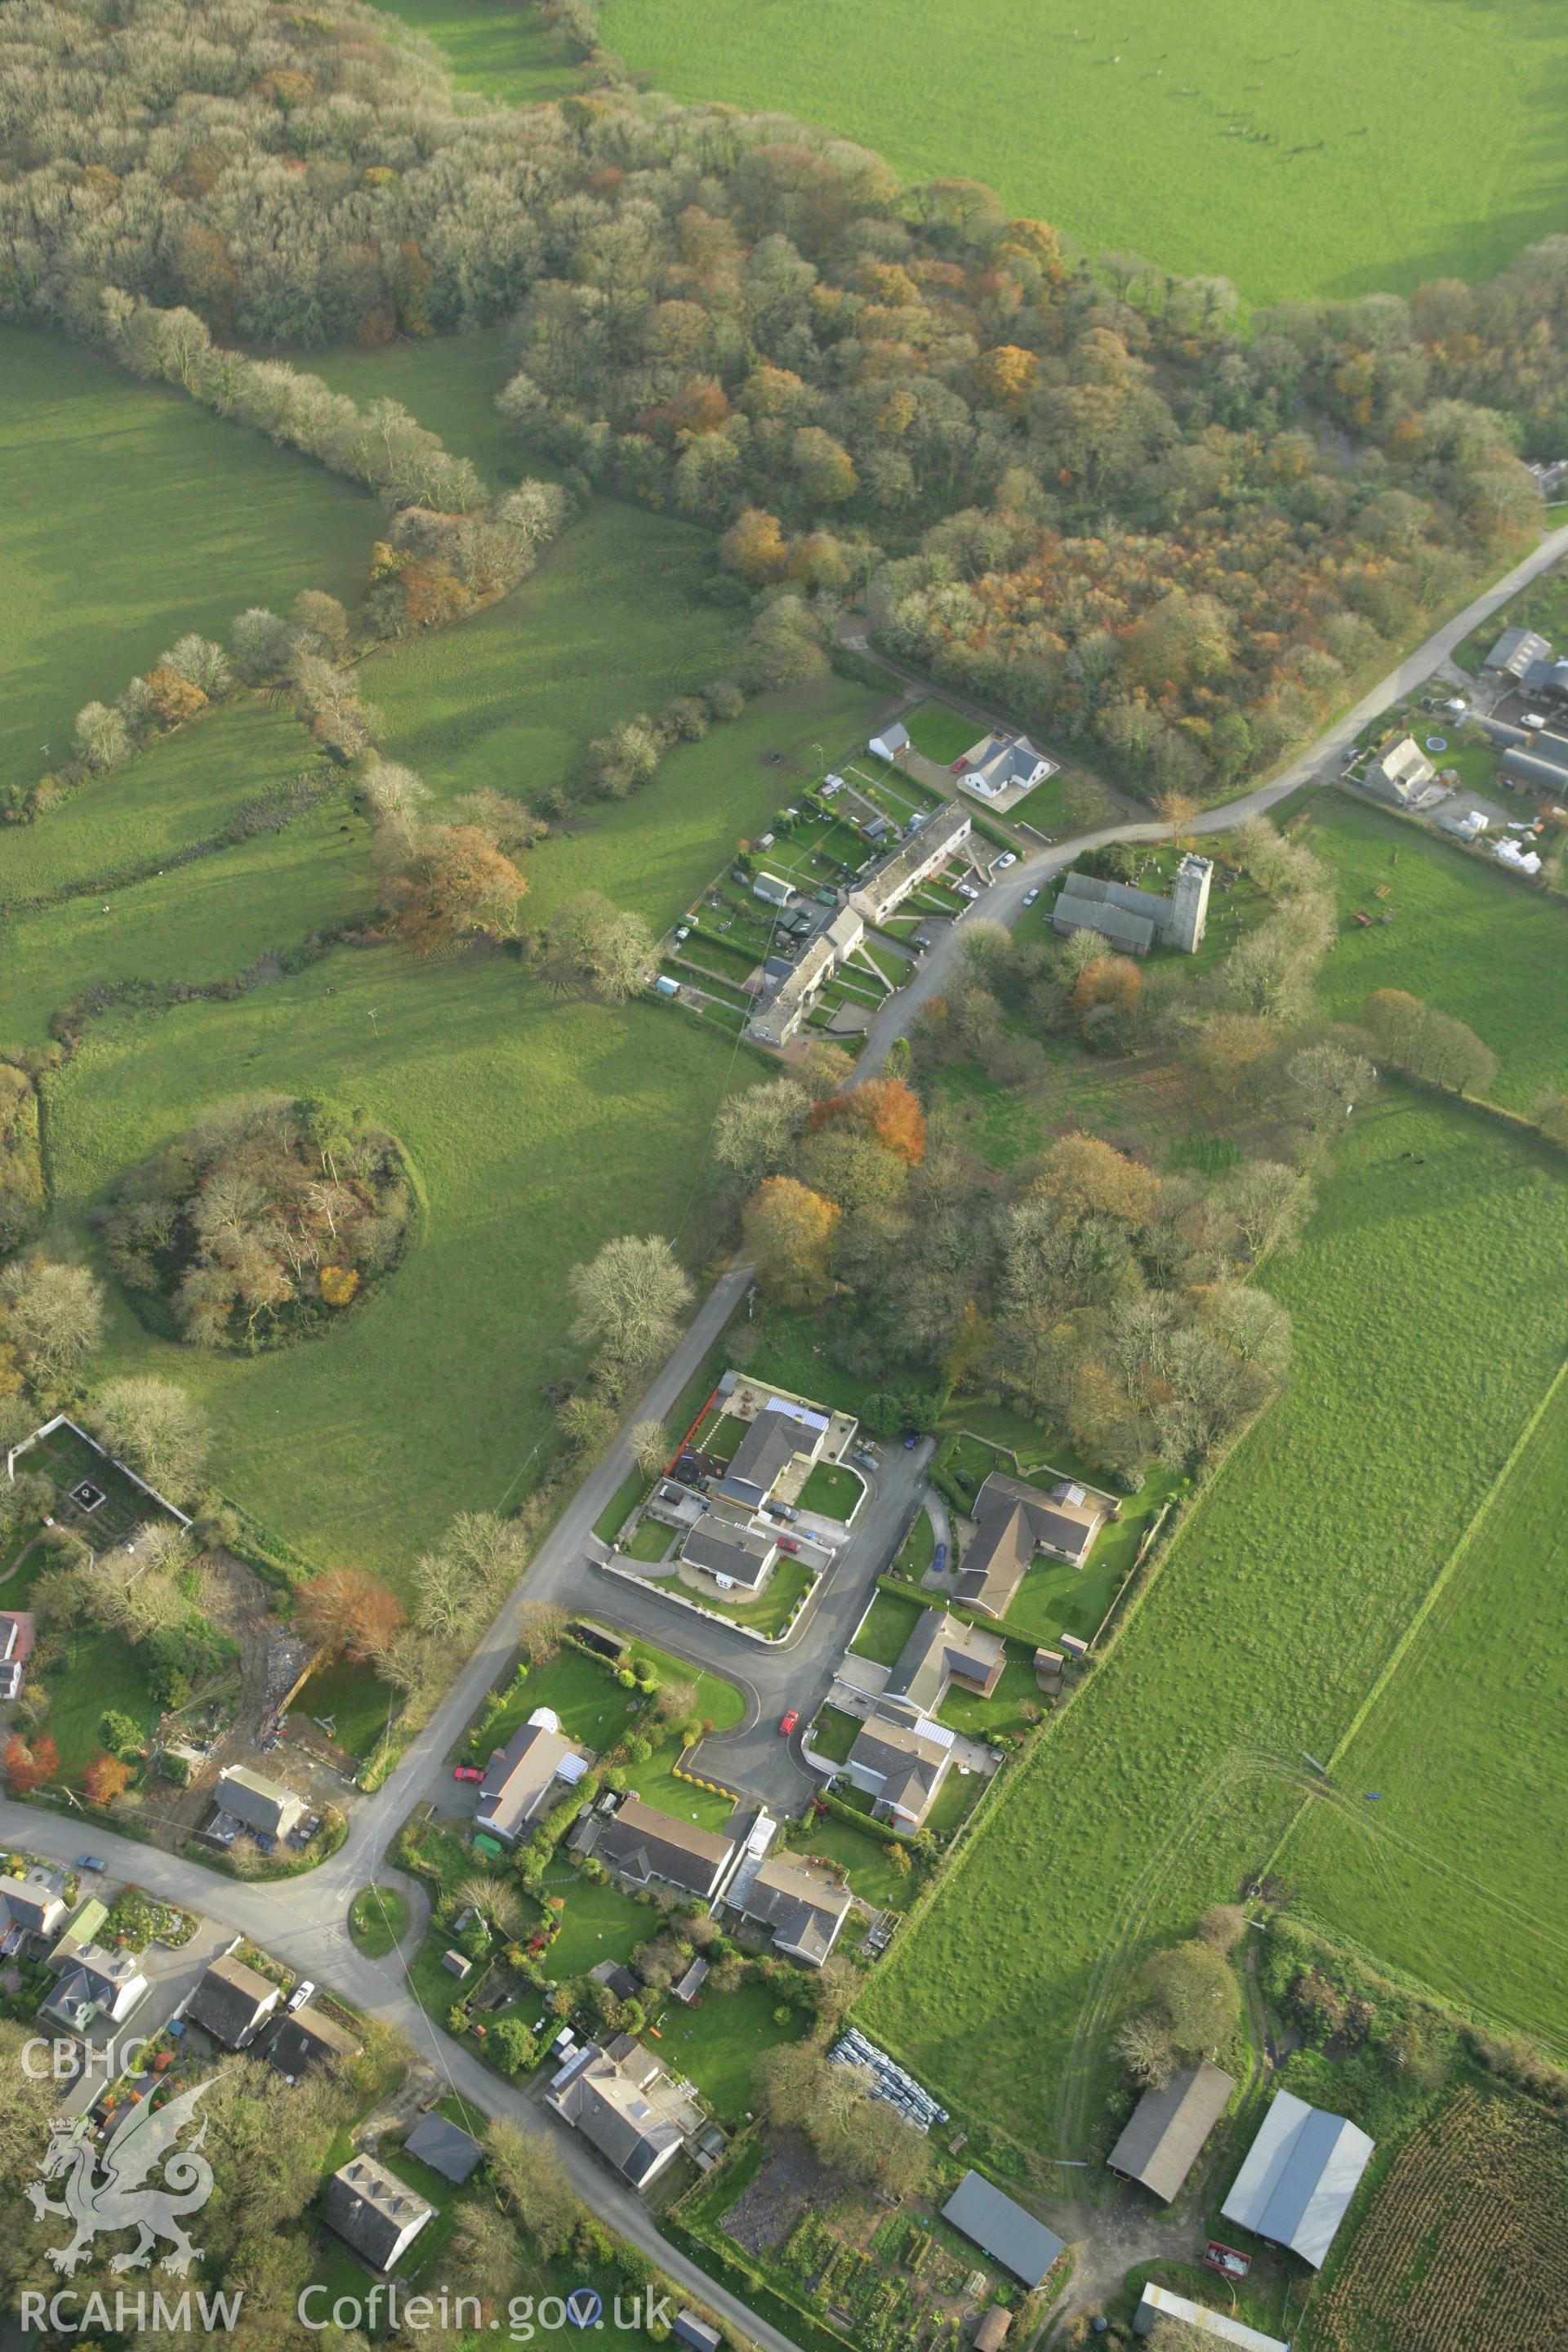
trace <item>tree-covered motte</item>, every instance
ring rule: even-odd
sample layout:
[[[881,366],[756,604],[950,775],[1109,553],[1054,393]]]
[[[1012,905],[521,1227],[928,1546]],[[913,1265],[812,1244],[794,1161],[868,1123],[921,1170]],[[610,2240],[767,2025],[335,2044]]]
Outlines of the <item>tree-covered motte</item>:
[[[165,1313],[177,1335],[197,1345],[254,1349],[320,1329],[395,1265],[406,1243],[413,1209],[412,1192],[394,1139],[323,1098],[262,1097],[215,1111],[167,1150],[122,1176],[98,1218],[110,1266],[135,1302]]]

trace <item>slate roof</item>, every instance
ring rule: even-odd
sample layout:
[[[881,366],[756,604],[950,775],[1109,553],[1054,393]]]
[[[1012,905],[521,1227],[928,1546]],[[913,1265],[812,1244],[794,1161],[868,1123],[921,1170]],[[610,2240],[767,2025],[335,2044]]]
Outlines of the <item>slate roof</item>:
[[[680,1558],[709,1573],[728,1576],[733,1582],[753,1588],[761,1583],[777,1555],[777,1540],[740,1525],[715,1518],[710,1514],[688,1534],[681,1547]]]
[[[869,920],[877,919],[879,910],[887,910],[930,873],[970,835],[973,828],[971,812],[956,803],[948,803],[935,812],[924,826],[882,866],[862,882],[851,895],[850,904]]]
[[[235,1816],[248,1829],[275,1836],[285,1836],[306,1813],[304,1802],[286,1787],[244,1767],[233,1767],[221,1773],[214,1799],[220,1809]]]
[[[298,2079],[311,2064],[345,2061],[359,2055],[360,2044],[331,2018],[307,2003],[281,2020],[263,2053],[268,2062],[290,2079]]]
[[[1085,1492],[1083,1502],[1074,1502],[1064,1481],[1048,1492],[994,1471],[984,1481],[973,1506],[978,1529],[963,1556],[955,1590],[957,1597],[995,1617],[1005,1615],[1037,1549],[1044,1549],[1081,1566],[1107,1514],[1104,1503]]]
[[[267,1978],[228,1954],[213,1960],[205,1972],[187,2005],[185,2015],[228,2049],[239,2049],[280,2000],[279,1988]]]
[[[605,1986],[616,2000],[623,2002],[635,1998],[641,1989],[640,1979],[627,1968],[609,1958],[597,1963],[588,1973],[591,1980]]]
[[[1005,1667],[1006,1653],[1004,1641],[933,1606],[923,1611],[894,1665],[880,1696],[885,1700],[899,1699],[921,1715],[935,1713],[952,1680],[989,1696]]]
[[[808,1453],[819,1433],[777,1402],[770,1402],[754,1416],[731,1459],[720,1490],[726,1494],[738,1489],[742,1499],[748,1499],[753,1492],[759,1499],[765,1498],[797,1453]]]
[[[1317,2268],[1323,2263],[1373,2149],[1374,2142],[1349,2120],[1311,2106],[1289,2092],[1279,2091],[1221,2209],[1223,2216],[1272,2242],[1289,2247]]]
[[[492,1751],[480,1789],[476,1816],[477,1827],[510,1840],[542,1811],[563,1766],[577,1750],[559,1732],[529,1721],[519,1727],[505,1747]]]
[[[882,1784],[875,1798],[910,1815],[919,1825],[933,1799],[952,1756],[951,1734],[940,1738],[940,1728],[921,1719],[912,1724],[883,1714],[879,1707],[863,1723],[847,1759],[850,1765],[881,1777]]]
[[[1168,2203],[1176,2197],[1235,2087],[1232,2077],[1206,2062],[1176,2074],[1163,2088],[1147,2091],[1107,2159],[1110,2168],[1143,2185]]]
[[[763,1860],[741,1905],[743,1916],[771,1927],[777,1948],[819,1967],[828,1956],[853,1900],[849,1888],[838,1885],[826,1871],[800,1858],[781,1852]]]
[[[405,2143],[406,2152],[429,2167],[456,2186],[465,2183],[483,2158],[483,2147],[471,2135],[433,2109],[424,2114]]]
[[[634,2187],[641,2187],[671,2159],[700,2116],[648,2051],[629,2037],[621,2036],[606,2049],[590,2042],[569,2078],[549,2095],[548,2104],[580,2131]]]
[[[1503,631],[1486,657],[1484,667],[1488,669],[1521,677],[1531,664],[1547,660],[1551,651],[1549,641],[1538,633],[1525,628],[1513,628]]]
[[[1077,887],[1079,877],[1069,877],[1054,905],[1051,918],[1054,928],[1070,929],[1091,929],[1116,945],[1140,955],[1146,953],[1154,938],[1156,927],[1152,920],[1085,896]]]
[[[1031,2289],[1038,2286],[1064,2249],[1065,2242],[974,2170],[969,2170],[943,2209],[942,2216]]]
[[[870,741],[889,747],[889,751],[900,751],[910,747],[911,740],[906,727],[900,721],[893,721],[879,730]]]
[[[679,1821],[628,1794],[614,1812],[595,1815],[598,1827],[592,1851],[628,1876],[641,1881],[656,1877],[701,1896],[714,1893],[738,1852],[733,1840]]]
[[[64,1874],[34,1866],[21,1881],[7,1877],[0,1881],[0,1912],[10,1924],[41,1935],[48,1932],[58,1912],[64,1907]]]
[[[384,2269],[395,2259],[411,2222],[422,2230],[434,2216],[436,2209],[378,2163],[364,2156],[354,2156],[330,2179],[324,2194],[323,2210],[328,2224],[375,2269]]]

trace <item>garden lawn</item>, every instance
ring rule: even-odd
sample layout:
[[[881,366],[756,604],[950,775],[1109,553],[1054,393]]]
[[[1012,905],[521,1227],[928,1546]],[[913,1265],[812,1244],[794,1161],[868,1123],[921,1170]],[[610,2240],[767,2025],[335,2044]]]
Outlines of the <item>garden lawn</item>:
[[[384,1736],[400,1700],[365,1662],[338,1658],[315,1671],[293,1701],[293,1710],[313,1718],[324,1718],[334,1726],[328,1735],[339,1748],[357,1758],[366,1757]]]
[[[603,1959],[624,1963],[637,1948],[658,1932],[660,1923],[658,1911],[638,1902],[607,1881],[597,1884],[580,1876],[563,1883],[553,1873],[547,1882],[547,1894],[565,1894],[563,1933],[549,1948],[546,1958],[549,1974],[558,1978],[584,1976]]]
[[[772,1640],[781,1633],[795,1608],[811,1586],[816,1572],[803,1560],[786,1554],[779,1558],[761,1594],[749,1601],[731,1602],[705,1589],[694,1595],[704,1608],[735,1624],[748,1627]]]
[[[865,1621],[849,1645],[853,1653],[890,1667],[897,1660],[913,1631],[924,1604],[899,1594],[879,1591]]]
[[[865,1483],[854,1471],[839,1465],[819,1462],[813,1466],[797,1499],[798,1507],[804,1510],[847,1523],[864,1497]]]
[[[928,1511],[921,1509],[891,1566],[899,1573],[918,1583],[933,1563],[936,1534]]]
[[[342,798],[342,781],[322,766],[290,715],[258,699],[246,699],[161,740],[118,771],[88,781],[61,805],[28,824],[0,832],[0,902],[45,899],[58,893],[111,887],[120,876],[153,874],[163,859],[220,835],[244,808],[303,773],[333,783],[332,800]]]
[[[926,699],[906,715],[904,722],[915,750],[930,760],[949,764],[972,749],[984,733],[975,721],[941,700]]]
[[[795,1843],[799,1852],[833,1862],[844,1870],[853,1889],[862,1899],[879,1908],[906,1910],[921,1880],[911,1871],[898,1871],[889,1858],[889,1847],[903,1850],[888,1826],[868,1821],[864,1831],[837,1817],[827,1815],[805,1822]],[[853,1937],[853,1927],[846,1927],[838,1950],[847,1950]]]
[[[843,1764],[861,1728],[859,1719],[837,1707],[826,1704],[819,1711],[811,1727],[811,1745],[817,1753],[834,1762]]]
[[[1323,793],[1311,803],[1304,824],[1289,830],[1332,865],[1342,929],[1319,980],[1320,1001],[1341,1020],[1360,1020],[1369,992],[1384,988],[1402,988],[1470,1025],[1500,1058],[1492,1094],[1508,1107],[1529,1112],[1545,1088],[1568,1088],[1568,1003],[1561,982],[1568,972],[1568,911],[1488,862],[1338,793]],[[1353,911],[1376,905],[1371,894],[1383,882],[1391,886],[1392,925],[1354,926]]]
[[[678,1777],[673,1769],[684,1750],[678,1736],[662,1745],[646,1764],[626,1767],[627,1785],[648,1804],[701,1830],[723,1832],[735,1808],[731,1798]]]
[[[1283,1847],[1280,1864],[1304,1908],[1455,2000],[1475,2004],[1510,2026],[1544,2034],[1562,2057],[1568,2050],[1568,2020],[1556,2000],[1568,1915],[1558,1858],[1568,1837],[1568,1624],[1562,1601],[1568,1572],[1568,1379],[1479,1517],[1442,1591],[1360,1728],[1334,1761],[1334,1783],[1349,1799],[1348,1811],[1310,1806]]]
[[[59,1754],[61,1780],[75,1782],[102,1748],[101,1722],[106,1711],[119,1711],[135,1720],[145,1740],[155,1728],[163,1710],[149,1690],[137,1653],[116,1633],[77,1629],[66,1634],[66,1670],[47,1680],[52,1702],[42,1727],[54,1740]]]
[[[1284,21],[1267,0],[1148,0],[1128,17],[1086,13],[1051,0],[930,0],[913,17],[902,0],[863,0],[847,41],[841,16],[823,0],[780,0],[762,14],[736,0],[605,0],[599,17],[605,45],[672,95],[792,115],[879,150],[906,178],[929,181],[967,172],[997,189],[1006,207],[1052,222],[1094,251],[1124,250],[1180,272],[1224,273],[1251,299],[1409,289],[1426,278],[1485,278],[1559,225],[1568,188],[1568,26],[1548,0],[1516,0],[1508,26],[1539,102],[1521,116],[1517,89],[1498,68],[1493,16],[1420,0],[1377,12],[1341,0]],[[1041,135],[997,138],[999,123],[1037,125]]]
[[[69,759],[73,717],[89,698],[112,702],[134,673],[147,669],[179,635],[190,630],[222,638],[236,614],[257,603],[282,608],[306,586],[353,600],[361,591],[379,512],[359,490],[258,435],[217,418],[180,393],[129,378],[78,344],[38,331],[0,325],[0,378],[5,388],[0,454],[7,497],[0,530],[0,642],[5,646],[5,692],[0,698],[0,780],[29,782]]]
[[[962,1733],[983,1740],[998,1732],[1016,1737],[1043,1709],[1043,1703],[1028,1654],[1014,1644],[994,1691],[988,1698],[953,1683],[939,1711],[939,1720]]]
[[[772,2048],[800,2038],[804,2023],[802,2013],[791,2005],[779,2003],[776,1993],[764,1983],[752,1979],[731,1994],[721,1996],[705,1985],[700,2008],[668,2004],[659,2020],[658,2056],[679,2075],[688,2075],[710,2104],[717,2120],[738,2125],[749,2105],[752,2073],[760,2059]],[[774,2012],[782,2005],[786,2011],[782,2021]]]
[[[1568,1245],[1568,1190],[1557,1163],[1472,1113],[1390,1089],[1354,1121],[1321,1185],[1319,1211],[1298,1253],[1271,1262],[1268,1282],[1296,1318],[1292,1383],[1220,1472],[1109,1658],[1024,1766],[912,1936],[892,1949],[857,2012],[948,2105],[983,2114],[1032,2147],[1081,2147],[1105,2084],[1092,2062],[1131,1996],[1131,1971],[1148,1945],[1186,1934],[1207,1904],[1233,1897],[1291,1820],[1310,1754],[1331,1755],[1557,1370],[1568,1348],[1568,1304],[1539,1273]],[[1568,2029],[1559,1972],[1521,1989],[1533,2025],[1557,2037]],[[1470,1924],[1433,1922],[1432,1973],[1452,1983],[1474,1943]],[[1468,1866],[1481,1887],[1510,1885],[1510,1864],[1472,1843]],[[1495,1756],[1512,1755],[1521,1705],[1489,1717]],[[1531,1234],[1531,1250],[1460,1247],[1462,1234]],[[1543,1874],[1532,1900],[1555,1908],[1561,1888]],[[1317,1898],[1332,1925],[1342,1918],[1331,1881]],[[1478,2009],[1489,2005],[1483,1974],[1471,1987]]]

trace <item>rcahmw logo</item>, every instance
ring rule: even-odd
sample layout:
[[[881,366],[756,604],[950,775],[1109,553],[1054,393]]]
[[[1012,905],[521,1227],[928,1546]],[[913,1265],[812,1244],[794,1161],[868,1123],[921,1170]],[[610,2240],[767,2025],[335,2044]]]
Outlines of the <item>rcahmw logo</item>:
[[[101,2334],[133,2335],[166,2333],[189,2336],[194,2324],[206,2336],[233,2331],[238,2324],[244,2301],[244,2290],[226,2293],[185,2290],[168,2298],[161,2292],[119,2290],[110,2296],[96,2292],[84,2296],[73,2290],[61,2289],[52,2294],[24,2289],[20,2300],[20,2324],[23,2331],[65,2335]]]

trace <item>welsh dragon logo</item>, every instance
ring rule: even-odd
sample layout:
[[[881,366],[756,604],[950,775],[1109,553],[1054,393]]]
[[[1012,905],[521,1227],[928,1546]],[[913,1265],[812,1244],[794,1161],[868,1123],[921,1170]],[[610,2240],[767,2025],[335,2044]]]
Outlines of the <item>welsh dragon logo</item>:
[[[160,2240],[171,2243],[160,2267],[180,2276],[204,2251],[192,2243],[180,2217],[201,2210],[215,2186],[211,2166],[199,2151],[207,2135],[205,2119],[186,2148],[176,2146],[181,2133],[195,2116],[197,2103],[216,2077],[210,2077],[154,2111],[150,2108],[120,2130],[104,2149],[85,2138],[79,2121],[56,2122],[41,2168],[42,2180],[29,2183],[26,2192],[38,2219],[57,2214],[74,2225],[74,2235],[67,2244],[47,2250],[57,2271],[68,2277],[89,2258],[96,2236],[135,2228],[139,2243],[110,2260],[110,2268],[115,2273],[150,2266]],[[62,2196],[51,2199],[43,2183],[62,2182]],[[162,2164],[163,2184],[144,2186]]]

